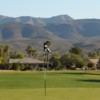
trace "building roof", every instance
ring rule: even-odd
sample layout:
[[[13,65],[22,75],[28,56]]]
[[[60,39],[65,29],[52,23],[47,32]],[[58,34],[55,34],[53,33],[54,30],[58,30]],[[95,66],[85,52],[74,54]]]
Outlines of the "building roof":
[[[100,59],[89,59],[92,63],[97,64],[99,60]]]
[[[28,58],[24,58],[22,59],[9,59],[9,63],[17,63],[30,64],[43,64],[44,62],[37,59]]]

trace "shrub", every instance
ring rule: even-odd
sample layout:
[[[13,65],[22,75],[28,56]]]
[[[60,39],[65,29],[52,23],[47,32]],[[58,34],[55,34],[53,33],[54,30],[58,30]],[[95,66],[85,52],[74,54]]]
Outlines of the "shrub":
[[[11,69],[16,70],[22,70],[20,71],[24,70],[25,66],[24,64],[13,64]]]
[[[94,69],[95,68],[95,64],[91,62],[90,61],[87,65],[89,69]]]

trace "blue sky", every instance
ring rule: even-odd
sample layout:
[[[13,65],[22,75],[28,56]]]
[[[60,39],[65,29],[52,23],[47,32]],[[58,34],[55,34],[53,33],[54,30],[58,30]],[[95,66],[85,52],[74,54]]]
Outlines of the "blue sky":
[[[53,16],[66,14],[76,19],[89,18],[99,18],[100,20],[100,0],[0,0],[0,15],[4,15],[14,17],[25,16],[42,17],[51,17]]]

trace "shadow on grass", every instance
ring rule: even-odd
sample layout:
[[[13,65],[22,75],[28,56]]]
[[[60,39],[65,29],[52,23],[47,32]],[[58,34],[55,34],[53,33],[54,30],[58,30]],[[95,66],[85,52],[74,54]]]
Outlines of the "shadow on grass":
[[[77,72],[72,71],[70,72],[60,72],[60,74],[64,74],[75,75],[100,75],[100,73],[99,73],[93,72],[95,73],[89,72],[91,73],[84,71],[78,71],[80,72],[76,71]]]
[[[87,73],[83,72],[63,72],[60,74],[66,74],[77,75],[85,75]]]
[[[76,81],[88,82],[99,83],[100,81],[100,80],[96,79],[89,79],[87,80],[83,79],[84,80],[81,79]]]
[[[88,73],[88,72],[85,74],[90,75],[100,75],[100,73]]]

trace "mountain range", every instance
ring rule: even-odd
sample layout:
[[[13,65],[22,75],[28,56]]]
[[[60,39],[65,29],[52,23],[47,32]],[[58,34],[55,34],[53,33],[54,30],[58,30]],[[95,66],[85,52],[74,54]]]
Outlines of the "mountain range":
[[[100,19],[75,19],[67,15],[63,15],[55,16],[48,18],[37,18],[28,16],[24,16],[13,18],[14,17],[2,16],[1,14],[0,19],[0,40],[2,43],[6,43],[10,44],[12,49],[15,50],[25,50],[25,49],[27,45],[31,45],[36,48],[40,50],[43,50],[43,42],[49,40],[52,42],[52,47],[50,48],[54,51],[58,51],[65,52],[72,46],[79,46],[83,48],[85,50],[83,51],[95,50],[99,50],[100,48],[100,43],[99,45],[100,39]]]

